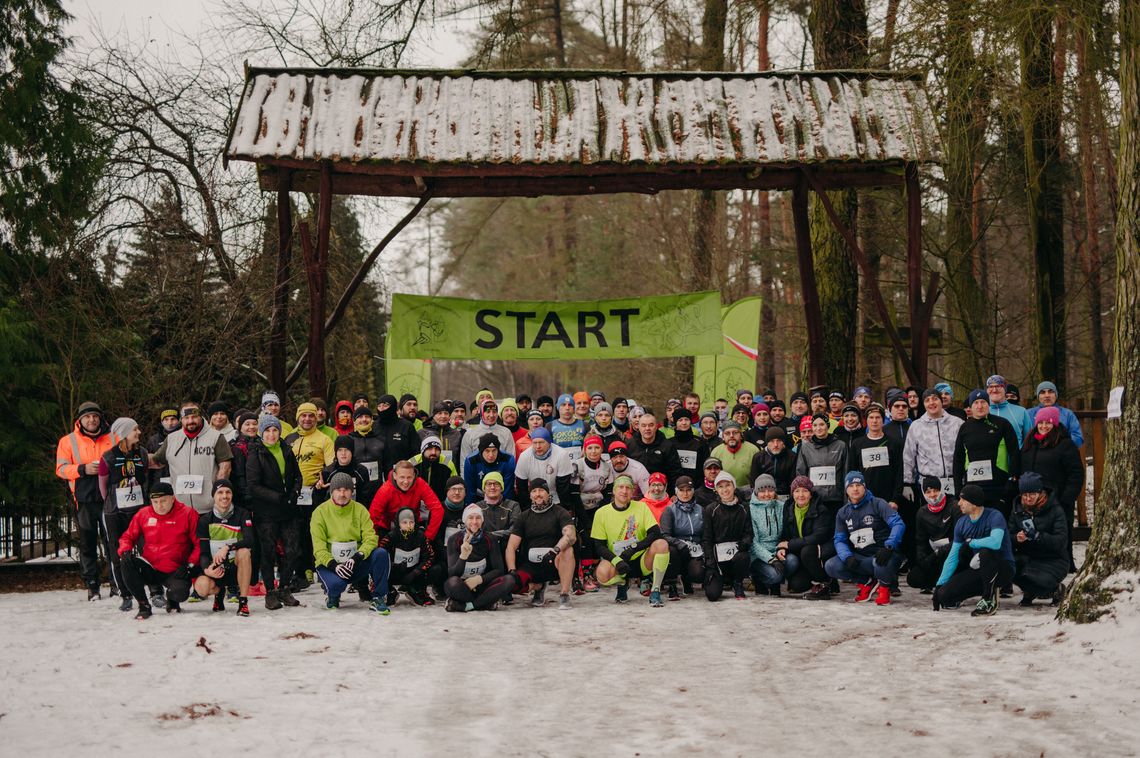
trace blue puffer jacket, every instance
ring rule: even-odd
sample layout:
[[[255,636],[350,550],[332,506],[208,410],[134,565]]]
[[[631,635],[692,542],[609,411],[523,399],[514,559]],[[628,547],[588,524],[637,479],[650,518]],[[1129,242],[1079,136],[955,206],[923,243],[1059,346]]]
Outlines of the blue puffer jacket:
[[[660,524],[662,535],[672,545],[682,542],[701,543],[704,514],[702,506],[694,498],[687,503],[683,503],[674,497],[673,501],[662,514]]]
[[[1059,412],[1060,420],[1061,424],[1069,434],[1072,441],[1079,449],[1083,444],[1083,434],[1081,430],[1080,423],[1074,413],[1069,409],[1059,405],[1054,406]],[[1036,426],[1036,414],[1044,406],[1037,405],[1028,410],[1029,417],[1033,425]]]
[[[753,527],[754,537],[750,550],[750,557],[753,561],[758,559],[766,563],[773,558],[779,541],[783,522],[783,501],[778,499],[760,501],[754,496],[750,501],[750,513]]]
[[[844,561],[853,555],[872,556],[883,546],[898,550],[905,528],[902,518],[883,499],[875,497],[868,491],[858,503],[846,503],[836,514],[834,541],[838,557]]]

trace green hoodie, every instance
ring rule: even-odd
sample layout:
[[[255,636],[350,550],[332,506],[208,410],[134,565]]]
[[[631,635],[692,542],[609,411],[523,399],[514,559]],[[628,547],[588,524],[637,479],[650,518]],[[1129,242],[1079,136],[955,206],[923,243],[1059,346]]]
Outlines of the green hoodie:
[[[310,524],[310,528],[316,566],[325,567],[334,559],[333,550],[334,543],[340,543],[346,551],[349,543],[356,543],[355,551],[367,558],[378,545],[378,539],[367,508],[354,500],[343,506],[338,506],[330,499],[315,509]],[[350,554],[337,556],[338,563],[352,556]]]

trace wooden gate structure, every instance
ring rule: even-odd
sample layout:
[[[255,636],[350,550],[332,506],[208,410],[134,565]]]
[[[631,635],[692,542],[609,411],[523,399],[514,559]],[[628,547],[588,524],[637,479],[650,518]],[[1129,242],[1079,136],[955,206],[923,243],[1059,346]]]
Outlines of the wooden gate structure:
[[[939,160],[938,132],[920,75],[877,71],[817,71],[744,73],[535,70],[529,71],[248,68],[223,160],[255,162],[261,188],[278,193],[279,252],[271,332],[271,385],[283,393],[306,365],[313,393],[326,391],[323,344],[382,250],[432,198],[655,193],[665,190],[790,190],[791,203],[809,344],[809,376],[814,384],[822,383],[822,321],[812,260],[808,212],[809,192],[816,192],[859,266],[891,345],[912,383],[925,387],[932,310],[939,289],[937,272],[923,289],[919,166]],[[910,347],[905,346],[855,234],[837,215],[826,191],[897,186],[906,196]],[[333,194],[419,198],[419,202],[369,254],[326,319],[325,308],[331,201]],[[298,228],[312,300],[308,350],[288,374],[285,370],[284,323],[293,228],[289,192],[317,194],[316,238],[303,223]]]

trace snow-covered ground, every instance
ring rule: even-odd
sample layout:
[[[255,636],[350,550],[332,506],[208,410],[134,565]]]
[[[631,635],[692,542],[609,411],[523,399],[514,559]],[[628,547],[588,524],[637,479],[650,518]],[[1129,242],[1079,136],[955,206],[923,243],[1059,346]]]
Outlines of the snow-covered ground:
[[[374,616],[349,595],[340,611],[324,611],[316,588],[299,595],[306,607],[267,612],[257,600],[250,618],[211,613],[209,603],[189,604],[183,614],[136,622],[110,599],[88,604],[79,591],[0,596],[5,642],[0,660],[0,732],[4,755],[203,755],[236,751],[259,755],[715,755],[998,755],[1134,755],[1140,748],[1140,613],[1121,613],[1121,620],[1087,627],[1058,626],[1048,605],[1026,610],[1007,600],[994,618],[971,619],[968,608],[932,613],[928,597],[909,589],[888,608],[853,604],[851,587],[830,603],[766,597],[710,604],[700,596],[652,609],[638,596],[627,606],[614,606],[611,591],[576,598],[573,612],[531,608],[525,602],[491,613],[456,614],[399,603],[388,618]]]

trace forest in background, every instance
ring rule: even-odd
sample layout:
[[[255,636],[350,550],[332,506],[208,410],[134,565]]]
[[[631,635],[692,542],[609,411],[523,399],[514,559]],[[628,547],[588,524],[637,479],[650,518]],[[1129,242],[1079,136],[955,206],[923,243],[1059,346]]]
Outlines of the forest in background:
[[[1021,385],[1024,398],[1042,377],[1056,380],[1067,403],[1103,408],[1112,356],[1119,55],[1115,3],[962,1],[913,2],[665,0],[653,2],[395,2],[238,0],[221,9],[211,30],[177,48],[116,36],[81,46],[67,40],[67,17],[57,0],[2,0],[0,38],[6,69],[0,104],[0,143],[6,167],[0,187],[0,332],[7,348],[0,357],[4,409],[14,422],[0,432],[0,501],[25,503],[51,480],[51,451],[83,399],[152,427],[160,409],[186,398],[251,406],[267,385],[277,241],[275,198],[259,191],[251,167],[222,167],[221,152],[241,89],[242,63],[323,66],[394,66],[414,58],[413,29],[459,17],[471,25],[469,65],[483,68],[752,71],[772,69],[865,68],[922,71],[941,132],[943,165],[923,167],[924,276],[941,274],[930,374],[964,390],[997,371]],[[569,198],[438,200],[394,243],[327,340],[329,399],[382,388],[386,301],[391,292],[413,290],[460,296],[565,300],[717,289],[726,303],[752,293],[764,297],[757,383],[785,394],[802,384],[807,346],[787,195],[756,191]],[[904,381],[849,253],[818,208],[813,208],[813,245],[826,325],[827,380],[834,385],[883,387]],[[469,397],[478,386],[552,393],[563,388],[622,390],[648,403],[676,395],[692,380],[690,359],[562,364],[441,364],[436,371],[436,397]],[[905,211],[896,190],[838,193],[833,200],[855,227],[892,312],[906,314]],[[336,198],[328,290],[334,299],[406,203]],[[309,313],[300,245],[293,245],[281,330],[290,368],[305,348]],[[294,219],[313,225],[315,198],[295,194]],[[289,408],[310,395],[304,372],[288,390]]]

